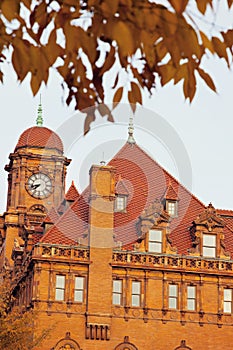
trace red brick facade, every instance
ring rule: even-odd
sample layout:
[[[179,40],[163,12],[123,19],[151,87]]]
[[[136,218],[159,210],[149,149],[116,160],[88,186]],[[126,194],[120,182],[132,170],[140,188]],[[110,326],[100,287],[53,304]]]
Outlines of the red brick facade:
[[[9,173],[7,211],[0,217],[1,233],[1,268],[11,269],[14,282],[14,294],[18,303],[24,307],[33,307],[38,310],[38,329],[51,327],[51,333],[37,349],[50,350],[72,349],[77,350],[107,349],[118,350],[170,350],[187,349],[191,350],[231,348],[231,336],[233,329],[233,212],[229,210],[216,210],[211,204],[207,207],[194,196],[135,144],[126,143],[108,165],[93,165],[90,170],[90,186],[80,195],[73,182],[68,192],[64,194],[66,169],[70,161],[63,154],[63,147],[60,138],[49,129],[37,127],[23,132],[6,168]]]

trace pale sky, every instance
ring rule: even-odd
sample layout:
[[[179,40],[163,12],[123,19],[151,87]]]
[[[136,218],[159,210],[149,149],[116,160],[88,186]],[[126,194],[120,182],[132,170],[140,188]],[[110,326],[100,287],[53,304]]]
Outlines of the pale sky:
[[[233,73],[227,69],[226,64],[219,59],[209,58],[206,70],[211,74],[217,85],[218,94],[213,93],[199,79],[197,93],[191,105],[184,101],[180,84],[174,87],[172,83],[162,88],[158,85],[151,98],[144,96],[143,108],[136,114],[135,123],[135,138],[137,143],[148,151],[150,155],[182,182],[206,205],[210,202],[217,208],[233,209],[233,114],[232,110],[233,92]],[[108,161],[127,140],[127,125],[130,112],[126,105],[122,105],[115,114],[116,124],[109,125],[102,119],[93,125],[94,129],[86,137],[82,137],[83,116],[77,116],[72,107],[68,108],[63,100],[63,94],[58,78],[52,73],[48,86],[41,89],[44,121],[44,125],[64,136],[65,152],[66,156],[73,159],[67,179],[67,189],[73,178],[80,192],[86,186],[88,177],[88,169],[92,163],[98,163],[102,160]],[[29,87],[29,78],[19,85],[9,63],[3,66],[6,76],[4,84],[0,86],[1,120],[2,125],[0,129],[1,137],[0,178],[0,212],[4,211],[6,206],[7,174],[4,170],[4,166],[8,163],[8,154],[13,151],[21,132],[35,124],[39,95],[33,97]],[[189,167],[193,171],[190,176]],[[163,130],[163,135],[158,134]]]

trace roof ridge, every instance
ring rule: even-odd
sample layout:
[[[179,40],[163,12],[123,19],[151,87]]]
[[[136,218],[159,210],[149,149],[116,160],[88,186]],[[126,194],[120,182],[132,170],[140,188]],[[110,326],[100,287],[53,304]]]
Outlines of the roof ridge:
[[[194,198],[205,208],[206,208],[206,205],[190,191],[187,187],[182,184],[159,163],[149,155],[146,152],[142,147],[137,144],[133,144],[135,145],[131,145],[131,147],[136,147],[147,157],[154,162],[170,177],[179,185],[186,191]],[[127,143],[126,143],[112,159],[114,159],[116,155],[122,151],[124,147],[125,149],[127,145]]]

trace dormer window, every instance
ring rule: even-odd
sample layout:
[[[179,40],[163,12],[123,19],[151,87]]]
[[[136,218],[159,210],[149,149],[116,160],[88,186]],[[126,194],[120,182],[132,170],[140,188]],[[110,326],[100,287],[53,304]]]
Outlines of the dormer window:
[[[166,203],[166,210],[171,217],[176,217],[177,215],[177,201],[173,201],[167,200]]]
[[[160,230],[149,230],[148,250],[150,252],[162,253],[162,246],[163,240],[162,231]]]
[[[127,200],[127,196],[123,195],[117,195],[115,201],[115,212],[125,212],[126,210]]]
[[[216,235],[210,234],[203,234],[203,256],[206,257],[211,257],[215,258],[216,256]]]

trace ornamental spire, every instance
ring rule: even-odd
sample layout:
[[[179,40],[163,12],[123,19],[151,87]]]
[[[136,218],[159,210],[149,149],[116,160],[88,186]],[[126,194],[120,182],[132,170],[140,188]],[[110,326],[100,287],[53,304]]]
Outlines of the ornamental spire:
[[[41,127],[42,125],[43,127],[43,122],[42,111],[41,96],[40,94],[40,102],[38,106],[38,112],[37,114],[36,125]]]
[[[131,144],[135,144],[136,142],[133,135],[134,129],[133,123],[133,119],[131,116],[129,119],[128,134],[128,138],[127,143]]]

